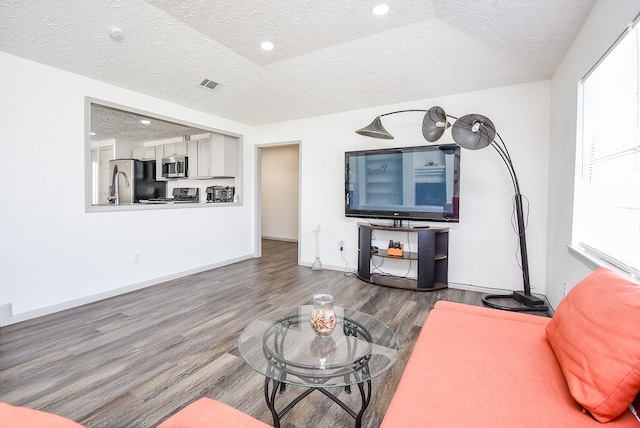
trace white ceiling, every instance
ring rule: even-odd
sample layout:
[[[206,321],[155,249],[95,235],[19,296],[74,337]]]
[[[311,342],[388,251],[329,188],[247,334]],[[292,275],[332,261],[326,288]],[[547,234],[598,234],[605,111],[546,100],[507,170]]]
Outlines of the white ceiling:
[[[250,125],[270,123],[547,79],[553,75],[596,0],[386,0],[391,12],[381,17],[371,15],[370,8],[384,0],[59,0],[54,1],[0,0],[0,47],[2,51]],[[267,38],[275,44],[274,51],[263,52],[258,45]],[[214,90],[202,88],[199,83],[206,78],[220,83]],[[113,40],[109,33],[118,26],[125,36],[120,40]]]
[[[140,114],[94,103],[91,104],[91,129],[92,135],[91,139],[94,143],[106,140],[116,140],[120,143],[134,143],[157,142],[171,139],[198,136],[211,133],[211,131],[158,118],[158,117]],[[142,124],[142,119],[151,122],[147,125]]]

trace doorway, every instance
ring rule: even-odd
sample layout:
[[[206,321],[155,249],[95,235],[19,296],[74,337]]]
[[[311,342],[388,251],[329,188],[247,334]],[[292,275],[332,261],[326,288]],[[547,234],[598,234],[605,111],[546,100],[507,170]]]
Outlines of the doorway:
[[[263,251],[262,244],[262,239],[299,243],[299,223],[300,209],[299,205],[300,179],[300,159],[299,142],[289,143],[257,147],[258,182],[256,188],[258,192],[257,238],[257,257],[261,256]],[[299,248],[298,253],[297,261],[299,262]]]

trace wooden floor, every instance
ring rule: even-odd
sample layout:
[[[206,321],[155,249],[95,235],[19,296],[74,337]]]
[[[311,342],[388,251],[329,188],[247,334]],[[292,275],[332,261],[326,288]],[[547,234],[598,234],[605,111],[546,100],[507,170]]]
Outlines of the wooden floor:
[[[312,294],[323,291],[334,295],[337,306],[350,307],[375,316],[393,329],[402,345],[399,359],[386,375],[374,381],[372,401],[363,419],[363,427],[378,427],[388,405],[421,326],[437,299],[481,305],[481,293],[451,289],[434,292],[418,292],[387,288],[364,283],[353,276],[330,270],[314,271],[296,264],[297,248],[295,243],[265,240],[262,257],[178,279],[124,295],[21,323],[0,328],[0,401],[35,408],[65,416],[89,427],[153,427],[191,402],[203,396],[215,398],[270,424],[272,420],[263,397],[263,377],[245,364],[239,355],[236,344],[239,334],[249,321],[274,308],[309,304]],[[321,394],[313,393],[283,418],[282,428],[298,428],[353,427],[353,418]],[[357,405],[359,394],[348,396],[342,392],[345,402]],[[285,394],[295,394],[295,388],[289,388]]]

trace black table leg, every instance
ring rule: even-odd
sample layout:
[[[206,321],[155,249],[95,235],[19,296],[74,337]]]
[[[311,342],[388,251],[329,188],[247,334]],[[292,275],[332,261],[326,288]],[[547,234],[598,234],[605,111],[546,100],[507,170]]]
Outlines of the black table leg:
[[[283,386],[283,382],[278,381],[265,378],[264,392],[267,405],[272,415],[274,421],[273,428],[280,428],[280,419],[299,402],[308,395],[314,391],[318,391],[329,398],[345,410],[351,416],[355,419],[355,428],[361,428],[363,415],[370,403],[372,392],[371,380],[367,380],[362,382],[357,383],[361,398],[361,405],[360,409],[357,413],[333,394],[326,388],[319,387],[309,388],[294,399],[280,412],[276,411],[275,402],[276,397]]]
[[[362,401],[362,405],[360,410],[355,419],[355,428],[361,428],[362,417],[370,402],[371,396],[371,382],[369,379],[366,383],[366,389],[364,383],[359,383],[357,384],[360,391]]]
[[[265,377],[264,391],[266,403],[268,407],[271,412],[273,418],[274,424],[273,423],[274,428],[280,428],[280,418],[275,408],[275,397],[277,393],[281,386],[281,382],[274,380],[272,380],[267,377]],[[271,382],[273,384],[273,388],[270,393],[270,386]]]

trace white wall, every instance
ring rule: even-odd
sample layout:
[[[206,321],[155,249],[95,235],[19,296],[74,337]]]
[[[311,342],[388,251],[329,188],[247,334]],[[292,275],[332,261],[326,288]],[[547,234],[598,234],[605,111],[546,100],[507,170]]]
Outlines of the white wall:
[[[286,146],[267,147],[261,148],[261,237],[289,241],[298,241],[299,185],[299,151],[297,145],[284,145]]]
[[[571,239],[576,123],[577,82],[600,57],[640,9],[638,0],[600,0],[552,80],[375,108],[260,127],[256,129],[62,71],[0,53],[0,142],[6,161],[0,171],[0,188],[3,201],[0,216],[0,305],[12,303],[14,315],[26,316],[56,305],[68,305],[104,293],[252,255],[254,250],[254,146],[300,140],[301,234],[300,250],[302,263],[310,265],[315,258],[314,227],[321,224],[320,249],[324,267],[345,268],[336,244],[343,239],[350,270],[356,267],[357,220],[343,217],[343,157],[346,150],[423,145],[420,114],[402,114],[386,117],[383,123],[397,138],[390,142],[358,136],[353,132],[381,113],[407,108],[426,108],[438,104],[455,116],[478,112],[491,118],[509,147],[525,195],[531,203],[527,233],[533,292],[547,294],[554,307],[560,302],[564,280],[571,286],[591,270],[566,252]],[[106,213],[84,213],[84,96],[89,96],[214,128],[244,135],[244,184],[239,207]],[[462,151],[461,222],[450,227],[450,281],[455,284],[521,290],[521,279],[515,258],[518,240],[511,228],[511,188],[506,170],[495,152],[488,149],[476,152]],[[140,264],[131,263],[134,253],[142,255]],[[451,142],[449,131],[440,142]],[[222,240],[230,243],[223,248],[216,244]]]
[[[568,253],[567,246],[571,244],[572,234],[573,202],[573,190],[575,173],[578,81],[589,71],[640,11],[640,2],[636,0],[598,0],[570,50],[557,70],[551,81],[551,121],[549,171],[550,175],[549,206],[547,239],[548,243],[547,266],[547,297],[555,308],[563,297],[563,283],[567,282],[569,289],[593,270]]]
[[[422,145],[427,144],[421,133],[422,113],[407,113],[384,117],[384,126],[395,136],[395,140],[378,140],[357,135],[354,131],[368,124],[378,114],[403,109],[425,109],[438,104],[450,114],[458,117],[470,113],[484,114],[492,120],[508,146],[520,180],[522,192],[530,201],[529,219],[527,232],[532,283],[535,293],[545,293],[545,275],[549,116],[549,81],[539,82],[362,110],[259,127],[256,131],[256,144],[261,145],[284,141],[300,141],[301,168],[301,194],[300,255],[302,264],[311,265],[315,258],[314,228],[320,224],[320,254],[323,266],[336,269],[346,269],[337,245],[340,240],[345,240],[345,257],[351,270],[357,265],[357,219],[344,217],[344,151]],[[474,286],[514,290],[522,290],[522,278],[516,258],[518,239],[511,225],[513,188],[506,168],[495,151],[489,148],[481,151],[463,151],[461,158],[461,220],[459,224],[451,224],[450,239],[449,277],[451,286],[467,287]],[[449,131],[439,142],[452,142]]]
[[[123,212],[85,213],[85,95],[199,125],[243,135],[245,145],[253,147],[253,131],[250,127],[9,55],[0,52],[0,143],[4,160],[0,173],[0,194],[3,198],[0,213],[0,306],[11,303],[14,315],[11,322],[89,301],[186,273],[254,256],[254,215],[253,168],[244,167],[243,188],[238,190],[243,206],[211,207]],[[253,150],[244,149],[244,165],[253,165]],[[140,254],[140,263],[133,263],[135,254]]]

